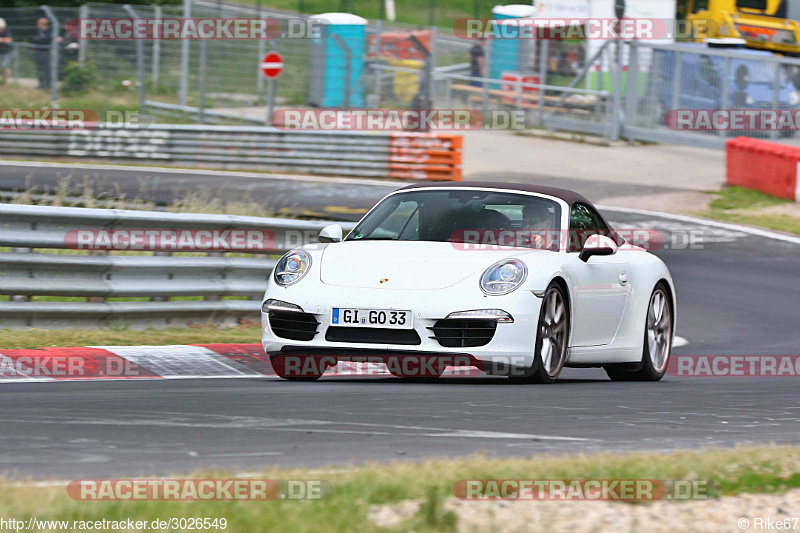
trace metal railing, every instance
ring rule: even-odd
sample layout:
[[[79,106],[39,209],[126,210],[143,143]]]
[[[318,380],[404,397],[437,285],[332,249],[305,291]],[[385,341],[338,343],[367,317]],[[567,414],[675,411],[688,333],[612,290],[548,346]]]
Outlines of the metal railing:
[[[0,302],[0,328],[49,327],[53,328],[113,326],[154,327],[192,323],[234,323],[243,318],[256,319],[268,277],[278,256],[286,250],[315,240],[318,232],[330,222],[206,214],[187,214],[141,211],[0,204],[0,294],[10,298]],[[69,253],[55,251],[75,248],[71,233],[78,230],[117,232],[140,230],[205,231],[254,230],[269,236],[269,247],[253,253],[210,252],[204,247],[182,247],[180,252],[110,252],[76,250]],[[208,255],[188,254],[184,252],[201,252]],[[348,231],[354,224],[342,224]],[[124,299],[128,301],[111,301],[107,299]]]
[[[185,166],[217,166],[326,175],[455,180],[461,177],[461,144],[453,141],[455,135],[439,134],[327,131],[297,131],[263,127],[248,127],[154,124],[147,127],[135,128],[105,128],[78,130],[0,130],[0,150],[3,155],[42,157],[62,156],[84,158],[106,158],[123,161],[143,161],[179,164]],[[412,143],[422,136],[426,142],[417,147]],[[395,147],[401,140],[402,152],[398,153]]]

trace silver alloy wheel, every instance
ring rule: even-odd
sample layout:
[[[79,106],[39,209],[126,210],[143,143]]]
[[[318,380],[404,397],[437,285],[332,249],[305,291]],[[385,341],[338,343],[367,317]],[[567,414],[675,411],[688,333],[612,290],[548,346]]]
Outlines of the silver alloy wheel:
[[[544,298],[545,312],[540,328],[541,347],[540,352],[542,364],[548,376],[553,377],[559,373],[563,365],[566,353],[567,317],[566,307],[560,292],[553,287]]]
[[[670,308],[666,294],[663,289],[659,287],[654,292],[651,298],[648,310],[646,331],[647,333],[648,351],[652,364],[654,370],[659,373],[663,372],[670,352],[672,339],[672,323],[670,313]]]

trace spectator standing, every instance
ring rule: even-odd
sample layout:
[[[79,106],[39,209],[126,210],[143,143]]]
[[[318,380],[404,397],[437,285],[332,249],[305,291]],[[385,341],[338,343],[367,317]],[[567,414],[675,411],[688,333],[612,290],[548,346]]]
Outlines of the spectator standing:
[[[40,89],[49,89],[51,85],[50,51],[52,43],[52,30],[50,26],[49,18],[43,17],[37,20],[37,30],[33,38],[31,38],[31,43],[35,45],[34,57],[37,68],[37,73]],[[58,43],[63,41],[62,37],[58,37]]]
[[[477,41],[471,48],[469,52],[470,56],[470,68],[472,78],[484,77],[484,69],[485,51],[484,46],[486,41],[485,37],[481,37]],[[469,85],[480,87],[482,86],[482,82],[477,80],[472,80]]]
[[[0,18],[0,71],[2,71],[3,79],[3,83],[4,83],[11,78],[11,62],[13,50],[13,39],[9,30],[8,30],[6,21],[2,18]]]

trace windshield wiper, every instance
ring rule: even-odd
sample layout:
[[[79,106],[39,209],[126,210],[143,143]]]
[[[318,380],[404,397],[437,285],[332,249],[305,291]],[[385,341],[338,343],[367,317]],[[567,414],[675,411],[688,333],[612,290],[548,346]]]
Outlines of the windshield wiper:
[[[355,238],[350,240],[357,241],[378,240],[399,240],[399,239],[395,237],[381,236],[377,236],[373,237],[371,237]]]

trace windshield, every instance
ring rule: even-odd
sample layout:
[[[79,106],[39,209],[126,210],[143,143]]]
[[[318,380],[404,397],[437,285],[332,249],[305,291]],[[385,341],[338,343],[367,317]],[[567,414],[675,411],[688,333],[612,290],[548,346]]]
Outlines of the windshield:
[[[385,199],[362,220],[345,240],[382,240],[458,242],[515,246],[530,246],[558,250],[561,214],[560,205],[552,199],[530,195],[470,189],[466,190],[434,190],[414,191],[396,194]]]

